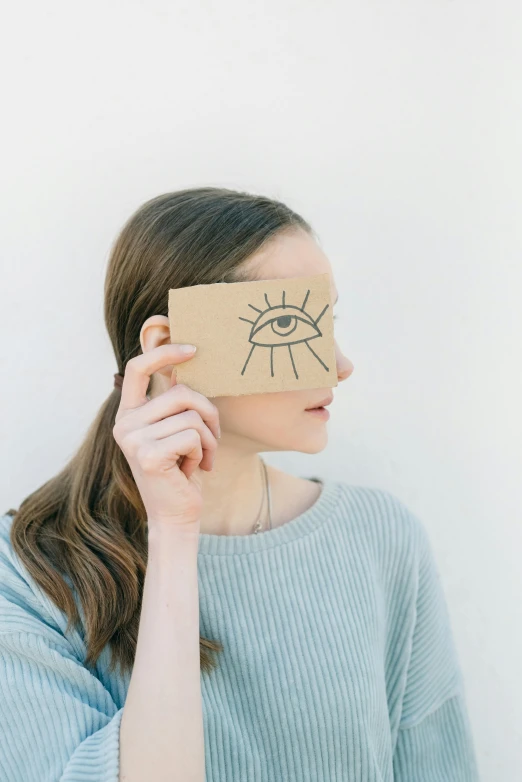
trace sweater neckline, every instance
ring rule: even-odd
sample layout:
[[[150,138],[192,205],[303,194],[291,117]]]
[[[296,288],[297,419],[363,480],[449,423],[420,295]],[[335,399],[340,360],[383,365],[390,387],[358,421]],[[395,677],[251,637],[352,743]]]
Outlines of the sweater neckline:
[[[249,554],[276,547],[295,541],[306,536],[322,525],[329,517],[336,506],[340,482],[329,478],[323,479],[311,478],[322,484],[321,492],[313,504],[306,510],[297,516],[274,529],[245,535],[226,535],[203,533],[199,533],[198,553],[205,556],[219,555],[217,556]]]

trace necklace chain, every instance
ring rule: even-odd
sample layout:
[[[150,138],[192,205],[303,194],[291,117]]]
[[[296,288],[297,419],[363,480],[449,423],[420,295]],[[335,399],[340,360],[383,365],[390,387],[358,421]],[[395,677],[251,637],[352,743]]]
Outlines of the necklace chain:
[[[262,529],[261,520],[261,514],[265,493],[267,498],[268,514],[269,525],[268,529],[272,529],[272,519],[271,498],[270,487],[266,465],[263,459],[259,457],[264,487],[265,491],[263,492],[260,510],[256,521],[253,528],[253,534],[258,534]]]

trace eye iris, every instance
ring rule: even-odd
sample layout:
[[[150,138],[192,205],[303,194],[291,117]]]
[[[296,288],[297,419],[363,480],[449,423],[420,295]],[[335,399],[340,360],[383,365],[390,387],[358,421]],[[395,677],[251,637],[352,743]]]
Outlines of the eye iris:
[[[290,315],[285,315],[287,316],[282,316],[278,318],[277,319],[277,326],[280,328],[288,328],[290,325],[292,318]]]

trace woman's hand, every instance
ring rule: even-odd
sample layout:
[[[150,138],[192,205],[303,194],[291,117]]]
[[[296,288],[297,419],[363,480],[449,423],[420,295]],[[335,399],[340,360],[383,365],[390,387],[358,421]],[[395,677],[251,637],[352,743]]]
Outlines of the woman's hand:
[[[180,344],[165,344],[129,360],[126,366],[121,393],[121,400],[112,434],[128,461],[146,510],[149,523],[165,522],[187,530],[198,530],[202,502],[200,469],[211,471],[220,433],[218,409],[205,396],[184,385],[175,383],[169,390],[149,401],[146,395],[151,375],[164,366],[180,363],[192,357],[194,353],[185,353]]]

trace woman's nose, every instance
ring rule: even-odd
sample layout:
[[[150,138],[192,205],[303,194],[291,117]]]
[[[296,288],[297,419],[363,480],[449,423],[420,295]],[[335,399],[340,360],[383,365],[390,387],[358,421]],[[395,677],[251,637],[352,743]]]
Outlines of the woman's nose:
[[[343,354],[336,342],[335,345],[336,351],[336,355],[337,373],[339,382],[347,379],[352,373],[354,369],[354,365],[353,364],[348,357]]]

